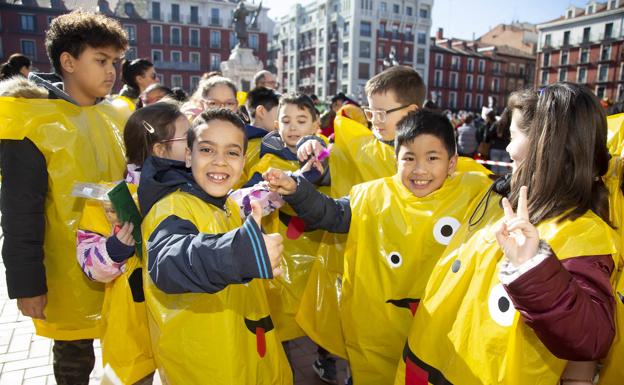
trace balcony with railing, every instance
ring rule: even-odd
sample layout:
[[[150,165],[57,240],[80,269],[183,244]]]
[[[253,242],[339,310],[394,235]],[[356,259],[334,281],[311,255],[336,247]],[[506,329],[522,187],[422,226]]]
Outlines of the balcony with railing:
[[[154,65],[156,69],[174,70],[191,71],[200,71],[200,64],[198,63],[183,62],[169,61],[154,61]]]
[[[181,23],[182,19],[181,15],[178,13],[179,14],[172,13],[168,13],[166,17],[166,19],[168,22],[175,23]]]
[[[222,25],[222,18],[218,17],[212,17],[212,15],[209,19],[209,25],[215,27],[221,27]]]
[[[202,24],[202,20],[201,16],[189,15],[188,16],[187,14],[186,19],[187,24],[200,25]]]

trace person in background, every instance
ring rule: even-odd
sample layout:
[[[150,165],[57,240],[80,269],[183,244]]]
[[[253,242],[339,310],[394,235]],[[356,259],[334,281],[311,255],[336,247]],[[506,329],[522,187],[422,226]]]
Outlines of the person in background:
[[[19,75],[27,78],[30,71],[31,64],[31,60],[27,56],[17,53],[11,55],[8,60],[4,63],[0,64],[0,80],[4,80],[14,76]]]
[[[262,70],[255,74],[252,82],[255,88],[260,87],[264,87],[273,89],[277,91],[278,83],[274,74],[267,70]]]
[[[121,70],[121,78],[124,85],[118,96],[124,98],[132,104],[137,104],[140,95],[151,85],[158,83],[156,71],[155,72],[153,63],[146,59],[142,58],[130,60],[124,60]]]
[[[147,87],[144,92],[140,95],[139,100],[137,103],[137,108],[139,108],[156,103],[165,97],[169,96],[175,99],[175,95],[171,89],[159,83],[155,83]]]
[[[505,109],[502,114],[500,119],[489,128],[486,139],[489,144],[490,151],[489,155],[489,159],[493,161],[506,162],[511,162],[510,156],[506,149],[510,141],[510,130],[511,118],[509,110]],[[507,167],[494,165],[491,169],[494,174],[501,175],[508,173],[511,170]]]
[[[477,131],[473,123],[473,117],[471,114],[467,114],[463,119],[463,124],[457,130],[457,135],[458,153],[460,156],[464,156],[472,158],[477,150],[478,145],[477,138]]]

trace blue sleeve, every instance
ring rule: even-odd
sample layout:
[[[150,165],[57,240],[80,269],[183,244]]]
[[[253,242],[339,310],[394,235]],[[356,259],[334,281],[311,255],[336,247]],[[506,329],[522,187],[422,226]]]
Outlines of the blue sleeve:
[[[283,197],[286,202],[294,209],[297,214],[304,222],[306,226],[306,231],[310,231],[320,229],[335,233],[348,233],[350,226],[351,216],[350,199],[348,196],[336,200],[331,198],[316,190],[312,184],[304,177],[300,175],[293,175],[293,179],[297,182],[297,189],[295,193]]]
[[[191,293],[216,293],[231,284],[245,283],[255,278],[269,279],[273,277],[270,262],[261,231],[253,219],[249,217],[240,228],[221,234],[212,234],[200,233],[192,222],[173,215],[163,220],[152,233],[147,241],[148,269],[151,279],[159,289],[168,294]]]

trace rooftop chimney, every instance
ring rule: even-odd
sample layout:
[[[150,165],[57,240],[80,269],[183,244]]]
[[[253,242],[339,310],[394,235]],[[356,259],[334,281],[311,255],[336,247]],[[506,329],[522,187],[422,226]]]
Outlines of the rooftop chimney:
[[[436,39],[442,40],[444,37],[443,32],[443,28],[439,28],[436,34]]]

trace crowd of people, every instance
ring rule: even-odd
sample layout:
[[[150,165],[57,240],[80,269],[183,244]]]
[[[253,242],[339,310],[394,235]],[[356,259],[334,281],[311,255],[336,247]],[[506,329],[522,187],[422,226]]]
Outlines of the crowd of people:
[[[93,341],[100,338],[107,379],[124,384],[151,384],[157,374],[164,384],[293,384],[290,341],[308,335],[319,347],[313,368],[322,381],[337,384],[336,359],[348,361],[348,384],[468,384],[616,385],[624,379],[624,280],[622,276],[624,115],[608,116],[595,95],[582,85],[562,83],[514,92],[502,112],[485,106],[481,113],[441,111],[427,96],[425,84],[413,67],[395,66],[375,75],[365,84],[366,107],[340,92],[325,107],[315,95],[279,92],[275,75],[263,70],[250,80],[255,88],[245,93],[219,72],[206,73],[192,95],[159,84],[153,64],[144,58],[119,62],[129,43],[119,23],[101,14],[76,11],[54,18],[46,34],[46,47],[54,73],[35,73],[28,58],[15,54],[1,67],[0,98],[0,203],[7,288],[22,314],[32,318],[39,335],[53,339],[54,373],[58,385],[86,385],[95,363]],[[112,93],[119,66],[123,89]]]

